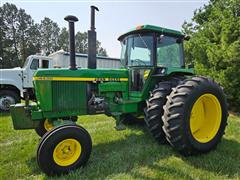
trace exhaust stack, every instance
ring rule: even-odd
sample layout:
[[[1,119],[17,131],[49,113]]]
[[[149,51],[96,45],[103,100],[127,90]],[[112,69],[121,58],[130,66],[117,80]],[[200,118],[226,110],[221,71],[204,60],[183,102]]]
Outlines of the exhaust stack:
[[[75,53],[75,36],[74,27],[74,23],[78,21],[78,18],[74,16],[70,15],[67,16],[63,19],[67,21],[68,21],[69,25],[69,41],[70,57],[70,65],[69,69],[72,70],[77,70],[76,66]]]
[[[96,69],[96,39],[95,22],[95,10],[98,11],[100,10],[96,7],[94,6],[89,7],[91,8],[91,26],[89,31],[88,32],[88,68],[92,69]]]

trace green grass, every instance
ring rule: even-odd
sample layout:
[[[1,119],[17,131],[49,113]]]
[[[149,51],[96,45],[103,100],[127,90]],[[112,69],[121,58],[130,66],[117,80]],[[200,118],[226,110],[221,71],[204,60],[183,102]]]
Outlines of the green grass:
[[[215,150],[207,154],[191,157],[183,157],[176,152],[168,145],[158,145],[147,131],[144,125],[134,125],[128,126],[128,129],[124,131],[118,131],[114,130],[115,122],[113,119],[103,115],[89,116],[80,117],[78,122],[89,131],[93,141],[93,151],[86,167],[76,170],[65,176],[60,177],[60,179],[218,179],[240,179],[240,116],[230,115],[227,128],[226,133],[222,141]],[[2,114],[0,118],[0,179],[59,179],[57,178],[50,178],[41,172],[36,163],[36,152],[38,143],[40,139],[33,130],[14,131],[12,126],[9,114]]]

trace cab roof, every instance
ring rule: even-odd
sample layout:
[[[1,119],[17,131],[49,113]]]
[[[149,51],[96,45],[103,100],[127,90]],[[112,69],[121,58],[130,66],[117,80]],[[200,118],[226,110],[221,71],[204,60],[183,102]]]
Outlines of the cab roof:
[[[183,37],[186,35],[181,32],[176,30],[174,30],[170,29],[161,27],[160,26],[148,25],[142,25],[138,26],[136,28],[132,29],[126,33],[120,36],[118,39],[120,41],[125,37],[131,34],[134,34],[142,32],[155,32],[163,34],[170,35],[177,37]]]

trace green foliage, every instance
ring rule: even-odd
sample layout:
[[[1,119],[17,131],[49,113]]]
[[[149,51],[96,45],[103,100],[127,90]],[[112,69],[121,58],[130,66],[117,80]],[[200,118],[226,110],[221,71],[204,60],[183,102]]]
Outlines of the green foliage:
[[[22,66],[27,57],[32,54],[41,53],[41,51],[45,52],[47,55],[61,49],[68,51],[68,32],[65,27],[60,29],[57,23],[46,17],[42,20],[40,24],[34,22],[31,16],[26,13],[24,9],[18,9],[14,4],[6,3],[0,7],[0,56],[3,59],[0,63],[0,68],[6,68],[11,67]],[[82,53],[87,53],[87,33],[77,32],[76,37],[76,51]],[[106,50],[101,47],[101,43],[97,40],[97,54],[100,55],[107,56]]]
[[[46,17],[41,21],[40,27],[41,39],[42,44],[42,48],[45,52],[47,55],[56,51],[59,50],[58,38],[60,30],[56,22],[54,22],[50,19]]]
[[[76,50],[77,52],[86,53],[84,54],[88,53],[88,33],[86,32],[80,33],[82,32],[77,32],[75,39],[76,37]],[[97,40],[96,44],[97,50],[97,54],[103,56],[107,56],[107,53],[105,49],[101,47],[101,43]]]
[[[64,27],[64,28],[61,29],[59,36],[58,42],[60,47],[65,51],[69,51],[69,39],[68,35],[69,37],[68,33],[69,34],[67,30],[68,29]]]
[[[189,41],[185,43],[186,57],[186,61],[189,62],[194,61],[197,73],[200,74],[210,76],[217,81],[224,87],[228,100],[231,109],[235,111],[240,111],[240,92],[239,88],[240,80],[240,0],[211,0],[208,5],[195,11],[194,16],[191,23],[184,22],[183,27],[184,32],[192,36],[193,37]]]

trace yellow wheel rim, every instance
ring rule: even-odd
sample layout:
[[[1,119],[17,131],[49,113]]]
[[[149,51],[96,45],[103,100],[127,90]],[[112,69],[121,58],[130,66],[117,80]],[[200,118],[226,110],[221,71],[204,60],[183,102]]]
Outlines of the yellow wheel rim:
[[[81,146],[79,142],[77,140],[73,139],[66,139],[58,143],[54,150],[53,154],[53,158],[56,164],[57,164],[60,166],[67,166],[71,165],[76,162],[79,158],[81,153]]]
[[[217,97],[213,95],[208,93],[201,96],[200,96],[194,104],[191,111],[190,124],[191,133],[196,140],[202,143],[206,143],[210,141],[214,138],[218,131],[220,127],[222,115],[222,111],[220,103],[217,98]]]
[[[44,121],[44,128],[48,131],[49,131],[54,127],[52,123],[47,119]]]

